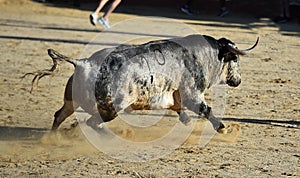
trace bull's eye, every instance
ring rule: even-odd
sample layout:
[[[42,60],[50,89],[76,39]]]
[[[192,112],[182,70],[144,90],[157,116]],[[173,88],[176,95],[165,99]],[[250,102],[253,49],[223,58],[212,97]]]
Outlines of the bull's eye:
[[[235,62],[237,62],[238,59],[237,56],[233,56],[231,60]]]
[[[231,56],[230,53],[226,53],[224,56],[224,62],[229,62],[231,60]]]
[[[228,62],[232,61],[237,62],[238,58],[237,56],[232,54],[233,53],[228,53],[224,55],[224,62]]]

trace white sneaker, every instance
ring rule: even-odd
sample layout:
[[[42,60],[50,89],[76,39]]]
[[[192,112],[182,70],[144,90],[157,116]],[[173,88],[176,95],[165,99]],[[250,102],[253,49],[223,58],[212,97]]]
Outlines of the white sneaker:
[[[179,9],[181,10],[181,11],[186,14],[191,16],[192,15],[193,15],[189,8],[185,7],[183,7]]]
[[[97,22],[98,16],[96,13],[92,13],[91,15],[90,13],[90,23],[95,26],[96,26]]]
[[[109,20],[104,20],[104,18],[102,17],[99,18],[99,23],[106,29],[110,29],[111,28],[109,24]]]

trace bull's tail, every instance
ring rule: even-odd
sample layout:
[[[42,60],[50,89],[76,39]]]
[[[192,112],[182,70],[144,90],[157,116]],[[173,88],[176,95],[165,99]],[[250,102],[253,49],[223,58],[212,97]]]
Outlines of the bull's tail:
[[[48,49],[48,55],[52,58],[54,63],[56,62],[54,61],[61,60],[66,61],[74,65],[75,68],[76,66],[78,62],[78,61],[63,55],[52,49]]]
[[[22,76],[21,78],[25,78],[28,75],[34,75],[33,79],[32,80],[32,84],[30,92],[30,94],[33,90],[35,82],[37,87],[40,79],[46,76],[53,76],[58,69],[59,63],[59,61],[66,61],[72,64],[76,67],[79,62],[79,60],[76,60],[63,55],[52,49],[48,49],[48,55],[52,58],[53,62],[53,64],[51,68],[49,69],[40,70],[32,72],[27,73]]]

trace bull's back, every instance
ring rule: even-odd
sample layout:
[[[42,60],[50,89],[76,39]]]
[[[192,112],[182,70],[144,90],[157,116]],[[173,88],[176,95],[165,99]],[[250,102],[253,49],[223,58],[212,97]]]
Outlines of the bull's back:
[[[188,83],[198,82],[199,83],[204,83],[205,70],[202,70],[202,63],[198,61],[196,54],[196,49],[189,50],[185,47],[189,45],[190,39],[194,39],[195,46],[198,39],[204,40],[202,45],[207,46],[208,44],[203,37],[198,35],[199,36],[183,38],[183,40],[167,40],[155,41],[140,45],[127,46],[118,48],[107,56],[99,69],[95,84],[95,95],[98,103],[102,103],[109,97],[112,101],[120,110],[132,104],[133,108],[145,108],[149,109],[154,108],[167,108],[174,105],[173,93],[186,81],[183,80],[194,80]],[[181,76],[190,76],[185,79]]]
[[[133,109],[155,109],[168,108],[174,105],[173,92],[178,89],[181,79],[181,74],[185,69],[184,64],[182,61],[186,54],[186,50],[176,43],[169,41],[157,41],[138,46],[113,52],[105,59],[105,63],[100,67],[95,86],[95,93],[97,102],[102,104],[109,96],[118,109],[124,109],[129,106]]]

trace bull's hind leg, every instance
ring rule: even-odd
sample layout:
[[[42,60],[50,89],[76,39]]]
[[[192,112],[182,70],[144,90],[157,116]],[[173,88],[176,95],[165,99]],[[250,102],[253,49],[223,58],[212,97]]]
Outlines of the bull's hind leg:
[[[172,111],[176,111],[179,116],[179,120],[184,124],[187,125],[191,120],[189,116],[185,113],[183,108],[182,105],[181,98],[179,90],[175,90],[173,93],[173,97],[174,105],[173,105],[168,109],[174,110]]]
[[[73,77],[74,76],[70,77],[67,83],[64,96],[64,104],[61,109],[60,109],[56,112],[54,116],[55,118],[52,126],[52,130],[56,130],[64,120],[72,114],[74,113],[74,107],[77,108],[76,104],[74,102],[73,104],[72,95],[72,83]]]
[[[61,109],[56,112],[54,116],[55,118],[52,126],[52,130],[56,130],[64,120],[72,114],[74,113],[73,103],[74,102],[70,101],[65,100],[64,104]]]

